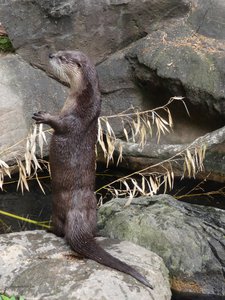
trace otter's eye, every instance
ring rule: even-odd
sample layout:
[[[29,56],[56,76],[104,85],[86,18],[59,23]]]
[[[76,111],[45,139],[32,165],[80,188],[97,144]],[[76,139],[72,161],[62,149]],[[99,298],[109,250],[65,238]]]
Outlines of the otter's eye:
[[[61,61],[65,61],[66,60],[64,56],[60,56],[58,57]]]
[[[81,63],[77,62],[76,63],[79,68],[81,68]]]

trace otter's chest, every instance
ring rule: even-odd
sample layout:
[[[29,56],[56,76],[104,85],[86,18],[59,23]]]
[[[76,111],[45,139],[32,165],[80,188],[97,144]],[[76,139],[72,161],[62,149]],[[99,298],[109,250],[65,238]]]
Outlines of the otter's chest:
[[[84,160],[93,155],[95,151],[95,139],[92,135],[91,139],[86,135],[78,137],[75,135],[67,134],[69,135],[61,135],[53,134],[50,147],[50,161],[53,161],[57,163],[68,164],[66,163],[72,164],[70,163],[74,164],[79,161]]]

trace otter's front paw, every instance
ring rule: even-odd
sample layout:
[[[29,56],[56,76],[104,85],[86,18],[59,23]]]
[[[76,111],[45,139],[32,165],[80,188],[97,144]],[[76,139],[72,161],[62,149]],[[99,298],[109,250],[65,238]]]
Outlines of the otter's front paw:
[[[36,124],[38,124],[43,123],[48,124],[50,118],[50,114],[45,112],[39,111],[38,113],[34,113],[32,117],[36,122]]]

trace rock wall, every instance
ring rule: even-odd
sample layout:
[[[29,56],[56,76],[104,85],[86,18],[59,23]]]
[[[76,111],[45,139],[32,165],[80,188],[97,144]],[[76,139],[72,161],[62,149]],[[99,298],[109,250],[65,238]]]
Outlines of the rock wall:
[[[102,108],[102,115],[114,114],[125,110],[132,106],[137,107],[141,110],[152,108],[166,103],[171,96],[183,96],[190,113],[190,118],[186,113],[183,105],[175,104],[170,108],[174,117],[174,129],[172,134],[163,136],[160,143],[168,145],[189,143],[195,138],[224,126],[225,118],[225,92],[224,88],[225,78],[224,68],[225,58],[224,52],[225,48],[225,26],[221,19],[225,9],[223,1],[193,0],[160,0],[142,0],[74,1],[70,0],[58,1],[24,1],[16,0],[11,2],[4,1],[0,7],[0,19],[10,37],[17,54],[30,64],[37,66],[48,73],[49,69],[47,59],[49,52],[62,49],[71,49],[78,48],[90,55],[97,64],[103,101]],[[3,66],[2,76],[6,78],[7,84],[2,86],[3,102],[7,97],[7,105],[1,104],[4,108],[0,120],[3,126],[0,138],[0,145],[1,149],[15,142],[18,133],[18,138],[26,137],[30,124],[30,117],[37,109],[53,111],[62,105],[67,89],[53,80],[48,78],[45,73],[26,65],[29,71],[22,68],[25,64],[18,56],[14,58],[1,57],[0,62]],[[214,148],[209,150],[216,155],[215,165],[221,166],[220,162],[225,153],[223,141],[220,141],[219,152]],[[212,172],[223,180],[224,172],[221,167],[213,169],[210,162],[206,172]],[[23,116],[19,125],[15,130],[16,134],[8,134],[15,125],[10,119],[17,120],[19,115]],[[119,137],[123,138],[121,123],[116,121],[113,125],[115,130]],[[18,74],[16,84],[10,85],[12,75],[5,68],[10,69],[13,74]],[[20,113],[16,116],[15,103],[19,109]],[[137,160],[133,161],[139,167],[143,167]],[[157,140],[153,139],[149,141],[155,144]],[[19,59],[20,63],[10,61]],[[208,160],[212,161],[210,153]]]
[[[78,48],[88,54],[97,62],[105,59],[107,55],[146,35],[154,29],[154,25],[163,20],[181,16],[187,12],[189,8],[189,1],[169,0],[108,0],[80,0],[46,1],[42,0],[28,1],[14,0],[16,1],[4,1],[0,9],[0,20],[5,27],[14,46],[19,54],[28,61],[43,67],[45,60],[46,54],[53,50],[68,49],[73,49]]]

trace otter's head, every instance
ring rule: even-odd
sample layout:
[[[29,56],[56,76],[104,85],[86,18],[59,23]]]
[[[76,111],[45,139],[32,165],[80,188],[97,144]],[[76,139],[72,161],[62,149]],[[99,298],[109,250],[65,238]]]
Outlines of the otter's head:
[[[79,51],[59,51],[49,55],[50,62],[54,75],[64,82],[70,85],[73,92],[80,93],[86,88],[87,84],[89,84],[97,81],[97,75],[94,67],[86,55]]]

